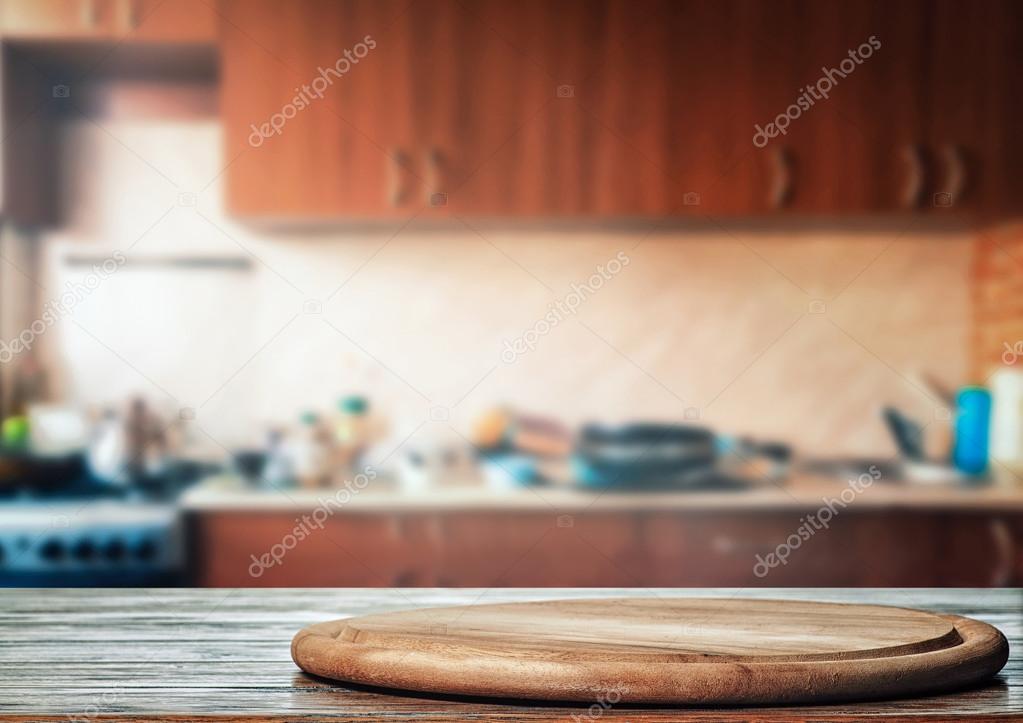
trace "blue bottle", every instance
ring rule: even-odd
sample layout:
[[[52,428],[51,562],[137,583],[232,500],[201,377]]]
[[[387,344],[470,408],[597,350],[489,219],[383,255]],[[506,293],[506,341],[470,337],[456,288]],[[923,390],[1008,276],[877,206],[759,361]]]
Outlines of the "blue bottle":
[[[962,388],[957,395],[957,414],[955,426],[955,441],[953,455],[953,464],[958,470],[969,475],[982,475],[986,472],[988,463],[989,432],[992,401],[990,391],[980,387],[971,386]]]

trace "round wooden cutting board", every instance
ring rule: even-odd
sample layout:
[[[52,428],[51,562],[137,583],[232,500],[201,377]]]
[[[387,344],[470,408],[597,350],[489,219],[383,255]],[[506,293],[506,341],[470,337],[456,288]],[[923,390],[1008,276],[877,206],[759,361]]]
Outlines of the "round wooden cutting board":
[[[597,703],[768,704],[883,698],[948,690],[983,680],[997,673],[1008,659],[1008,641],[995,627],[972,619],[893,607],[793,601],[736,599],[626,598],[597,600],[567,600],[425,609],[369,615],[313,625],[299,632],[292,641],[292,658],[304,671],[324,677],[375,686],[448,694]]]

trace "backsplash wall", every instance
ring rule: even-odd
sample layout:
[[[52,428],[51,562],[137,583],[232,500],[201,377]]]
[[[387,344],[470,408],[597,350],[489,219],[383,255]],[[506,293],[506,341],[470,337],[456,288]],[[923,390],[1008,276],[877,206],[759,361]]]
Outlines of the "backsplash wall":
[[[896,404],[925,422],[940,417],[939,405],[912,375],[924,370],[950,385],[967,379],[971,240],[967,234],[901,229],[898,224],[860,230],[707,224],[652,232],[641,223],[604,229],[446,221],[344,228],[275,230],[243,225],[226,217],[220,203],[221,140],[214,120],[67,122],[60,132],[64,228],[44,237],[42,280],[50,297],[90,274],[88,267],[66,264],[69,255],[103,258],[119,249],[127,259],[40,340],[63,399],[84,404],[114,403],[140,392],[171,413],[185,407],[215,444],[252,443],[268,423],[292,421],[305,408],[328,409],[339,394],[365,391],[389,422],[383,451],[412,434],[432,434],[450,425],[464,435],[479,412],[499,402],[568,420],[695,419],[721,430],[791,441],[807,452],[840,454],[895,454],[877,412],[882,404]],[[250,268],[189,269],[147,261],[211,256],[250,263]]]

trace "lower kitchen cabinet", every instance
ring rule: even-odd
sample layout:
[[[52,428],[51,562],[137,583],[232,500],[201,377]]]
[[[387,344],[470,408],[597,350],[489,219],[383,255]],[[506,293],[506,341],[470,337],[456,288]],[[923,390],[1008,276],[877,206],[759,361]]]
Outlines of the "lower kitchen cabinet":
[[[970,510],[847,510],[827,521],[809,520],[805,511],[769,510],[608,511],[559,514],[533,511],[461,511],[336,514],[323,520],[283,511],[216,511],[191,513],[189,524],[193,585],[224,587],[350,587],[604,587],[769,586],[926,587],[1017,586],[1023,584],[1023,515]]]

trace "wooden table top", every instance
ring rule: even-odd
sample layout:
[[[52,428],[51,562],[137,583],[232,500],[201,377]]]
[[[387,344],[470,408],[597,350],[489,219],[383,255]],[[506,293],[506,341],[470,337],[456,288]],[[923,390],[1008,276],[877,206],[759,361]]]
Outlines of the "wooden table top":
[[[705,721],[844,720],[881,716],[906,719],[1023,717],[1023,590],[976,590],[728,589],[675,590],[567,589],[493,589],[489,590],[353,589],[287,590],[172,589],[168,590],[0,590],[0,720],[152,721],[158,719],[236,721],[396,720],[451,721],[487,719],[510,721],[680,720],[679,708],[629,707],[596,700],[590,706],[468,699],[374,690],[317,679],[302,673],[290,659],[289,644],[296,631],[309,624],[340,617],[420,607],[567,598],[657,596],[792,598],[896,605],[971,616],[997,626],[1008,637],[1011,648],[1008,664],[990,684],[954,694],[884,702],[810,707],[685,709],[685,718]]]

